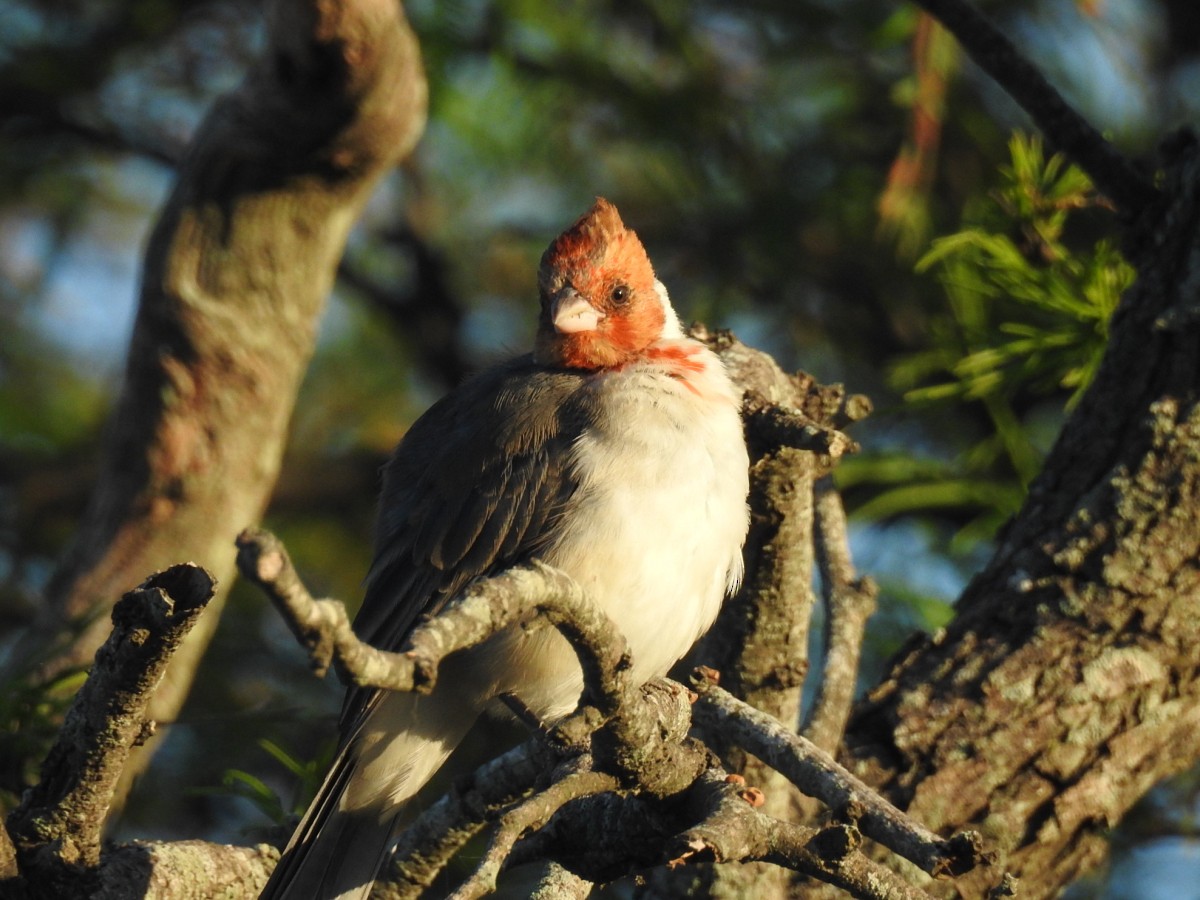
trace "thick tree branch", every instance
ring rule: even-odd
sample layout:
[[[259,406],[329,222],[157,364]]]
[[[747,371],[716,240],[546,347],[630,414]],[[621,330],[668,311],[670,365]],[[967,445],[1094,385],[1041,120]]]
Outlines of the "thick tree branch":
[[[737,695],[792,729],[799,725],[803,683],[809,667],[809,633],[816,600],[813,590],[813,483],[823,463],[817,455],[788,447],[769,452],[751,465],[751,527],[745,552],[747,571],[742,590],[724,609],[718,621],[719,636],[708,642],[724,652],[709,658]],[[766,813],[779,819],[788,819],[798,798],[788,781],[760,759],[746,753],[724,728],[714,728],[711,723],[698,719],[698,732],[751,786],[764,792]],[[779,868],[760,866],[725,867],[710,874],[725,889],[743,890],[753,887],[762,899],[786,896],[790,874]]]
[[[551,862],[546,865],[544,874],[539,880],[537,887],[528,900],[583,900],[591,894],[593,884],[580,877],[557,863]]]
[[[112,609],[113,632],[97,653],[94,666],[68,712],[57,741],[44,762],[40,782],[26,794],[20,806],[10,815],[7,826],[16,847],[21,871],[26,877],[41,869],[41,876],[67,883],[74,877],[90,878],[101,857],[101,836],[118,782],[131,750],[152,735],[154,724],[145,713],[172,656],[205,609],[216,589],[212,577],[200,567],[186,563],[156,574],[125,595]]]
[[[157,900],[210,900],[214,897],[256,897],[264,886],[279,857],[278,849],[263,843],[249,848],[191,840],[166,842],[133,841],[105,851],[88,900],[128,900],[147,897]]]
[[[802,685],[807,672],[810,623],[816,600],[814,593],[813,486],[842,456],[857,447],[840,429],[869,415],[871,403],[862,395],[848,395],[840,385],[822,386],[805,373],[787,374],[767,355],[743,345],[727,332],[710,333],[694,325],[692,335],[707,341],[721,357],[744,396],[742,411],[751,458],[751,525],[745,548],[746,571],[742,589],[723,609],[713,628],[690,659],[720,670],[726,686],[738,696],[782,722],[796,727],[799,719]],[[764,812],[782,819],[791,814],[798,795],[784,777],[730,743],[720,729],[700,728],[698,734],[766,798]],[[709,871],[712,892],[737,894],[752,890],[759,899],[784,898],[788,893],[788,873],[770,867],[746,865]],[[652,874],[654,896],[673,897],[689,889],[684,883],[693,872]]]
[[[747,347],[727,332],[708,333],[702,326],[692,326],[692,336],[707,341],[721,357],[744,396],[743,415],[752,456],[750,501],[752,520],[745,553],[748,568],[739,597],[725,606],[716,624],[693,659],[720,670],[730,690],[785,722],[797,720],[800,688],[807,668],[807,637],[814,597],[811,589],[813,568],[813,485],[843,453],[854,451],[856,444],[838,430],[870,413],[870,401],[859,395],[847,395],[840,385],[822,386],[806,374],[788,375],[767,355]]]
[[[1096,187],[1130,217],[1135,217],[1158,199],[1159,193],[1148,178],[1142,173],[1073,108],[1045,78],[990,21],[964,0],[916,0],[917,4],[936,17],[958,40],[974,61],[1003,88],[1031,117],[1049,141],[1089,175]]]
[[[844,762],[858,775],[936,831],[985,828],[999,864],[968,874],[956,887],[970,897],[986,895],[1002,867],[1020,878],[1022,897],[1048,897],[1105,858],[1110,827],[1154,784],[1200,760],[1200,680],[1194,663],[1200,590],[1200,407],[1200,367],[1194,327],[1163,327],[1164,316],[1200,303],[1200,146],[1183,142],[1164,174],[1164,207],[1157,221],[1145,216],[1132,231],[1138,276],[1111,320],[1109,343],[1094,380],[1063,428],[1021,510],[997,537],[995,555],[966,589],[945,629],[909,647],[848,723]]]

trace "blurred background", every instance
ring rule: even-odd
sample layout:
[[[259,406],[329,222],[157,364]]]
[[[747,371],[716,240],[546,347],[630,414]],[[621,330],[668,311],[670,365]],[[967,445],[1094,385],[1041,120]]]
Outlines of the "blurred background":
[[[1114,217],[1082,178],[1031,137],[1026,119],[933,22],[908,5],[857,0],[782,2],[415,0],[405,4],[421,42],[431,88],[430,121],[415,155],[381,186],[353,235],[293,421],[289,453],[269,516],[313,590],[355,603],[368,562],[378,468],[413,417],[475,367],[528,347],[533,329],[536,262],[546,243],[603,194],[640,235],[684,318],[728,328],[781,362],[873,397],[878,412],[854,431],[865,450],[837,473],[853,514],[855,562],[883,586],[863,679],[870,682],[913,628],[935,629],[1013,511],[1103,347],[1109,313],[1132,274],[1118,253]],[[141,248],[188,139],[216,95],[236,85],[263,42],[260,4],[246,0],[0,0],[0,658],[19,634],[86,500],[96,469],[99,434],[118,387],[137,294]],[[341,689],[312,679],[299,649],[258,594],[237,587],[188,705],[122,815],[117,837],[253,839],[303,800],[330,749]],[[1200,116],[1200,6],[1193,0],[1026,0],[981,3],[1083,113],[1132,157],[1148,159],[1165,133]],[[1073,889],[1073,897],[1200,897],[1196,773],[1160,787],[1118,832],[1112,869]],[[0,796],[13,797],[30,777],[26,714],[11,691],[0,702]]]

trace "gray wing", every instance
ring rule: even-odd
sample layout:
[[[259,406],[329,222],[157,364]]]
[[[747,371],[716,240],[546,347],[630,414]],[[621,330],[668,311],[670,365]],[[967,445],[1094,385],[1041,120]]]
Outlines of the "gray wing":
[[[548,526],[577,488],[568,464],[572,445],[587,423],[578,393],[587,375],[539,368],[526,356],[482,372],[433,406],[408,431],[384,470],[374,560],[367,577],[364,601],[354,623],[356,633],[370,645],[398,651],[420,617],[435,614],[475,578],[497,572],[536,555],[547,539]],[[341,715],[345,734],[370,702],[373,691],[351,690]]]

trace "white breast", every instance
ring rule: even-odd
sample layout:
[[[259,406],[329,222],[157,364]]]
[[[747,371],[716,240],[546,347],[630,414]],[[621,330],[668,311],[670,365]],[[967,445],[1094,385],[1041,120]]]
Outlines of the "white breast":
[[[654,364],[638,364],[597,377],[591,386],[601,414],[575,445],[573,467],[580,486],[563,521],[561,535],[544,555],[545,561],[571,574],[616,623],[630,643],[636,679],[643,680],[665,673],[712,623],[724,597],[741,579],[741,549],[747,528],[748,462],[735,393],[718,359],[704,349],[704,372],[690,376],[691,387]],[[512,686],[533,710],[549,720],[568,713],[577,702],[582,680],[573,654],[560,637],[539,632],[505,641],[523,683]]]

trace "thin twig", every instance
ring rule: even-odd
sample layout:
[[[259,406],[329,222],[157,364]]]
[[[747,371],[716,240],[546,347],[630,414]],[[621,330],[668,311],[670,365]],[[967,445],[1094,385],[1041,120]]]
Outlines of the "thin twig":
[[[840,743],[853,701],[866,622],[874,610],[877,588],[871,579],[857,577],[850,554],[846,516],[841,499],[830,479],[826,478],[816,484],[814,532],[817,557],[826,609],[825,632],[825,657],[818,695],[802,733],[817,746],[832,754]]]
[[[1126,213],[1133,217],[1159,198],[1159,193],[1148,179],[1059,94],[1036,67],[984,16],[963,0],[915,0],[918,4],[938,19],[957,39],[974,61],[1004,89],[1032,118],[1047,139],[1089,175],[1096,187]]]
[[[716,685],[708,671],[696,670],[691,685],[701,695],[695,711],[697,719],[724,730],[734,742],[756,755],[785,776],[803,792],[820,800],[842,817],[853,820],[863,833],[914,863],[931,875],[962,874],[983,862],[980,836],[972,832],[963,832],[948,840],[941,838],[908,817],[838,764],[830,755]]]
[[[696,789],[696,798],[701,805],[701,821],[677,837],[670,851],[673,867],[708,858],[718,862],[769,862],[815,878],[843,889],[860,900],[928,900],[929,895],[910,884],[894,872],[868,858],[858,850],[861,838],[854,826],[836,825],[823,829],[815,829],[783,821],[764,814],[745,801],[719,769],[708,772]]]
[[[629,659],[626,642],[614,625],[584,594],[581,588],[566,574],[536,561],[478,581],[437,615],[418,625],[410,637],[406,652],[383,651],[357,639],[342,603],[332,600],[314,600],[300,580],[280,540],[263,529],[248,529],[238,536],[238,565],[243,574],[267,593],[302,644],[309,649],[314,669],[321,675],[332,662],[348,684],[400,691],[432,691],[441,659],[456,651],[476,645],[504,629],[540,613],[566,637],[577,654],[584,674],[585,698],[610,715],[628,688]]]
[[[470,877],[450,896],[450,900],[473,900],[495,890],[497,879],[513,847],[525,832],[541,828],[559,809],[572,800],[616,790],[619,786],[616,778],[606,773],[577,769],[570,772],[504,814],[499,821],[491,842],[481,861]]]
[[[387,871],[386,881],[381,881],[372,896],[378,900],[413,900],[427,889],[457,851],[485,826],[497,811],[532,790],[552,762],[548,760],[546,750],[534,742],[529,741],[481,765],[467,781],[462,781],[414,820],[402,833]]]
[[[359,640],[353,631],[344,604],[334,600],[320,600],[313,598],[297,574],[284,546],[276,536],[262,529],[246,529],[237,536],[237,565],[241,574],[265,592],[297,639],[308,651],[313,671],[321,678],[332,664],[336,664],[339,672],[351,683],[361,687],[370,686],[399,691],[413,691],[418,683],[415,660],[410,655],[383,651]]]

